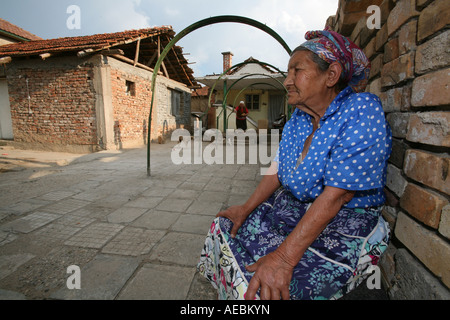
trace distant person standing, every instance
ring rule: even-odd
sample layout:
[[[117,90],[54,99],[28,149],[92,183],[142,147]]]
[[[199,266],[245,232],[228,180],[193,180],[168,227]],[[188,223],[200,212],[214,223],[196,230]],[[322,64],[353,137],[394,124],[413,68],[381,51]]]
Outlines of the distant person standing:
[[[240,101],[240,105],[235,108],[236,116],[236,127],[237,129],[241,129],[245,131],[247,130],[247,116],[249,112],[245,105],[244,101]]]

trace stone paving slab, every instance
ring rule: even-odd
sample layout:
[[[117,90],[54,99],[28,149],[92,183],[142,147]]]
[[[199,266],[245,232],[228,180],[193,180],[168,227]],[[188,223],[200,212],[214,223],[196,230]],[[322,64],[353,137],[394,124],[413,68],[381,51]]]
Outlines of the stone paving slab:
[[[66,241],[64,244],[74,246],[88,248],[93,248],[98,249],[102,247],[121,230],[124,226],[116,224],[105,223],[99,222],[101,223],[95,223],[89,226]]]
[[[148,254],[155,244],[165,235],[165,231],[157,230],[149,230],[140,228],[132,227],[126,227],[113,239],[102,249],[102,253],[107,253],[121,255],[134,256],[138,256]]]
[[[129,223],[135,220],[147,211],[149,210],[144,207],[145,208],[127,207],[122,207],[109,214],[107,217],[108,222],[115,223]]]
[[[145,210],[151,209],[157,206],[157,205],[165,198],[160,196],[156,197],[148,196],[142,196],[128,202],[124,205],[125,206],[127,211],[129,207],[142,208],[147,209]]]
[[[81,208],[85,206],[90,202],[76,199],[65,199],[48,206],[44,207],[46,211],[54,213],[63,215]]]
[[[178,232],[169,232],[152,251],[150,259],[166,263],[172,263],[184,266],[191,266],[195,267],[197,265],[204,242],[205,236]]]
[[[6,277],[0,280],[1,288],[10,292],[22,293],[29,299],[48,299],[51,294],[66,284],[66,281],[68,277],[67,268],[72,265],[78,265],[82,267],[91,260],[98,254],[97,250],[91,249],[64,247],[57,247],[47,251],[43,249],[42,254],[35,253],[32,258],[21,264],[12,272]],[[23,248],[29,250],[34,250],[31,248]]]
[[[13,301],[22,300],[26,300],[26,296],[23,294],[12,291],[4,290],[0,289],[0,301],[10,300]]]
[[[5,231],[11,230],[15,232],[25,233],[29,233],[43,226],[60,217],[60,215],[51,213],[43,212],[36,212],[23,217],[1,226],[0,228]]]
[[[199,200],[195,200],[189,207],[186,211],[187,213],[203,215],[214,216],[222,210],[224,205],[222,202],[208,202]]]
[[[188,199],[165,199],[155,208],[158,210],[164,211],[179,212],[185,212],[192,202],[192,200]]]
[[[90,262],[80,270],[81,276],[81,287],[79,290],[75,289],[68,289],[66,285],[54,293],[50,297],[54,299],[73,300],[110,300],[114,299],[135,271],[139,264],[138,258],[99,254]]]
[[[176,231],[190,233],[199,234],[205,236],[210,228],[210,227],[214,218],[209,216],[203,215],[190,214],[186,214],[179,217],[175,224],[171,228],[171,230]]]
[[[166,211],[150,210],[141,216],[130,225],[138,227],[144,227],[148,229],[152,229],[167,230],[175,223],[182,213]]]
[[[15,271],[22,265],[35,257],[33,254],[27,253],[18,253],[16,254],[8,255],[4,255],[0,261],[0,280],[6,277]]]
[[[195,274],[195,269],[187,267],[168,265],[170,266],[155,264],[145,264],[128,284],[120,294],[118,298],[120,300],[134,300],[138,299],[147,300],[183,300],[187,298],[191,284]]]

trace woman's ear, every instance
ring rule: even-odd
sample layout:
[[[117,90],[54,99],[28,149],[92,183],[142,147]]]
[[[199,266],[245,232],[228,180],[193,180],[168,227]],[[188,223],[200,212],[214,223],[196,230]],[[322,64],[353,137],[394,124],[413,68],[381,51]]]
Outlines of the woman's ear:
[[[327,83],[326,83],[329,88],[333,87],[338,83],[342,72],[342,68],[340,64],[338,62],[334,62],[330,64],[328,69],[327,71],[328,75],[327,79]]]

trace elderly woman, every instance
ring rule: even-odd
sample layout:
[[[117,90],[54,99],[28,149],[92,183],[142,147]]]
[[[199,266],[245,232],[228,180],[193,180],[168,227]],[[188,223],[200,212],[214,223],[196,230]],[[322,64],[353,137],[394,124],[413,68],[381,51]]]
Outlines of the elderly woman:
[[[277,154],[272,164],[271,173],[263,177],[255,191],[245,204],[231,207],[219,213],[208,234],[198,267],[199,271],[217,287],[220,299],[335,299],[350,291],[361,282],[371,265],[376,265],[389,240],[389,230],[380,213],[385,200],[383,190],[385,182],[387,162],[391,149],[391,134],[379,99],[371,93],[363,93],[368,79],[370,64],[362,51],[346,38],[335,32],[326,30],[306,33],[306,42],[292,52],[285,81],[289,104],[297,107],[285,127]]]

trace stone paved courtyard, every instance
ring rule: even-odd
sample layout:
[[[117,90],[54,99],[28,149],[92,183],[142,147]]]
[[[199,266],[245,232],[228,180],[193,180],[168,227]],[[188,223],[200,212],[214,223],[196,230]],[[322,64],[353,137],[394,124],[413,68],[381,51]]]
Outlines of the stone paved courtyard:
[[[16,150],[4,150],[0,163],[3,169],[0,175],[0,299],[103,299],[216,300],[216,292],[196,271],[196,266],[207,232],[214,217],[221,209],[245,201],[261,179],[260,165],[242,164],[205,165],[173,165],[170,155],[175,143],[152,145],[151,160],[151,178],[146,175],[146,148],[84,155],[51,154]],[[79,266],[81,275],[81,289],[68,289],[67,281],[71,275],[67,267]]]

